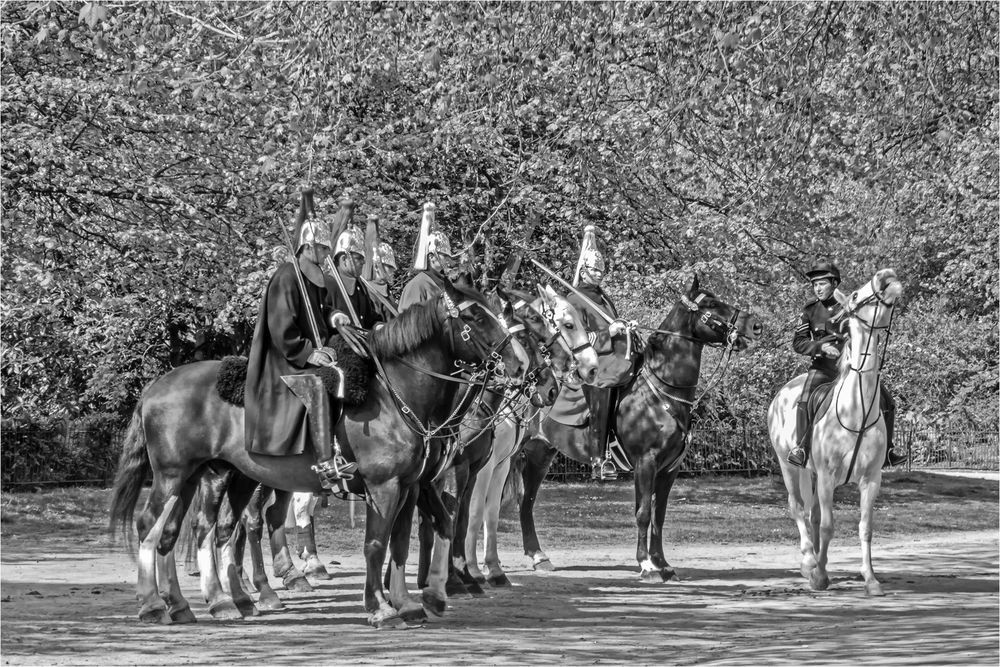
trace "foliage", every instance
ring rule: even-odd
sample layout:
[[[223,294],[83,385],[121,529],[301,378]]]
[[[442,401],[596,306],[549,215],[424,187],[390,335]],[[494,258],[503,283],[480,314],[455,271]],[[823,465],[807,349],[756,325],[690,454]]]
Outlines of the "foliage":
[[[434,201],[453,240],[480,238],[481,263],[495,276],[515,247],[523,246],[566,275],[575,261],[582,222],[598,224],[611,261],[610,292],[627,315],[654,326],[696,271],[713,290],[754,309],[767,326],[763,344],[734,360],[716,396],[731,415],[760,418],[773,391],[801,367],[789,344],[796,312],[809,297],[801,273],[817,255],[833,256],[855,284],[889,263],[903,276],[908,298],[898,316],[888,373],[907,409],[937,415],[964,410],[995,425],[997,393],[998,8],[993,3],[210,3],[100,3],[8,2],[2,6],[3,222],[2,386],[4,415],[127,411],[144,383],[180,362],[247,351],[259,298],[302,183],[314,184],[326,209],[349,187],[362,215],[377,214],[402,263],[408,261],[423,201]],[[521,239],[528,219],[539,221],[532,239]]]
[[[27,422],[14,419],[4,419],[2,424],[3,446],[0,455],[2,462],[2,481],[4,485],[29,481],[62,482],[87,480],[108,482],[112,479],[117,459],[123,426],[120,418],[114,414],[94,414],[71,421],[55,418]]]

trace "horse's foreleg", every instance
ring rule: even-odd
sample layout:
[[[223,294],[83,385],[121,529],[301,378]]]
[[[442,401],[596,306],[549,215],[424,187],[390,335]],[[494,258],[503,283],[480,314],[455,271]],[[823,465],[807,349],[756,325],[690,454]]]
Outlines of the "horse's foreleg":
[[[859,535],[861,547],[862,562],[861,573],[864,578],[866,593],[870,596],[882,596],[884,593],[879,582],[876,578],[872,565],[871,554],[872,523],[874,506],[880,488],[881,478],[881,470],[876,470],[872,479],[863,479],[859,481],[860,503]]]
[[[636,462],[634,473],[635,505],[635,518],[637,534],[637,545],[636,558],[641,568],[640,578],[647,581],[660,580],[660,568],[651,558],[649,550],[649,529],[652,516],[652,499],[656,478],[656,465],[655,456],[648,452]]]
[[[470,507],[473,488],[478,482],[478,471],[468,470],[464,472],[456,470],[456,492],[457,506],[453,523],[453,537],[451,545],[452,555],[452,563],[455,572],[467,590],[475,596],[483,596],[485,593],[468,568],[468,559],[465,551],[466,537],[469,531]]]
[[[199,481],[201,502],[195,521],[198,551],[197,555],[201,590],[210,613],[213,617],[226,620],[240,620],[243,616],[224,589],[219,577],[218,562],[216,555],[216,535],[220,508],[224,494],[234,474],[233,469],[221,469],[217,468],[206,468]]]
[[[497,587],[503,587],[511,585],[502,567],[498,552],[498,530],[503,491],[511,465],[511,459],[507,458],[498,465],[492,474],[489,486],[486,492],[483,524],[484,546],[484,560],[487,570],[487,580],[490,585]]]
[[[532,439],[527,441],[524,447],[525,462],[522,474],[524,494],[520,509],[520,520],[524,552],[532,561],[533,569],[550,571],[554,569],[548,556],[542,551],[537,534],[533,514],[533,509],[538,492],[557,451],[540,439]]]
[[[366,580],[364,592],[364,603],[366,611],[369,615],[368,621],[373,627],[390,629],[404,627],[405,623],[387,599],[381,581],[387,546],[393,526],[399,511],[399,505],[402,491],[398,479],[394,478],[380,484],[372,484],[367,487],[368,498],[365,537],[364,554],[366,562]]]
[[[303,570],[306,576],[321,580],[328,580],[332,577],[318,556],[318,550],[315,537],[315,509],[318,503],[318,497],[314,493],[298,492],[292,494],[291,509],[297,533],[297,554],[305,563]]]
[[[452,534],[452,516],[445,504],[437,488],[430,484],[421,484],[418,506],[422,508],[421,521],[428,521],[433,527],[433,544],[427,581],[427,585],[422,594],[424,606],[430,613],[440,616],[446,609],[450,568],[450,558]]]
[[[483,583],[487,580],[480,570],[478,556],[478,540],[483,527],[487,498],[495,470],[492,458],[486,467],[478,474],[476,484],[473,488],[469,499],[469,518],[464,539],[464,552],[466,568],[470,576],[479,583]]]
[[[402,490],[403,497],[400,503],[400,509],[393,526],[389,544],[390,560],[386,576],[390,601],[403,620],[409,622],[423,622],[427,618],[422,604],[410,596],[406,583],[406,567],[414,510],[416,502],[416,488]]]
[[[663,546],[663,531],[669,495],[673,484],[677,477],[679,469],[671,471],[662,470],[656,473],[654,489],[655,493],[652,524],[651,525],[650,558],[655,566],[658,567],[663,581],[668,581],[677,575],[665,558]]]
[[[817,554],[817,563],[810,576],[810,585],[815,590],[826,590],[829,586],[830,581],[826,569],[829,546],[834,533],[833,498],[835,487],[835,483],[829,474],[822,473],[817,475],[816,501],[820,515],[819,536]]]

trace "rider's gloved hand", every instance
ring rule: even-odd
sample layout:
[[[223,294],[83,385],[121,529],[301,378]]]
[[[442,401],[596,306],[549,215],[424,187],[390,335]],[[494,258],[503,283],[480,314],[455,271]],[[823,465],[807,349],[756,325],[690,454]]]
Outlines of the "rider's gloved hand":
[[[840,351],[833,345],[829,343],[824,343],[821,347],[821,352],[828,357],[832,358],[836,358],[840,356]]]
[[[332,348],[322,347],[314,350],[310,355],[307,360],[308,363],[315,366],[333,366],[336,361],[336,352]]]
[[[628,330],[637,326],[637,322],[633,321],[629,322],[619,319],[612,322],[609,326],[609,335],[613,337],[626,333]]]
[[[349,325],[351,322],[349,317],[344,312],[336,311],[330,315],[330,321],[333,327],[338,328],[342,326]]]

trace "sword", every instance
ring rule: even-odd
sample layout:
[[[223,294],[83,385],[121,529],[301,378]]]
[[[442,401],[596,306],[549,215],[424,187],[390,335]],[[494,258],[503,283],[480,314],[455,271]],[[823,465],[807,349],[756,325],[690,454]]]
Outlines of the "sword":
[[[398,309],[392,303],[388,296],[382,294],[379,288],[379,284],[371,282],[367,279],[362,277],[360,280],[364,284],[370,295],[374,296],[386,309],[393,317],[398,316]]]
[[[616,320],[610,316],[590,298],[575,287],[563,279],[550,269],[533,258],[530,258],[534,264],[549,276],[557,281],[563,286],[578,296],[589,306],[594,310],[609,324],[613,324]]]
[[[334,279],[345,301],[349,315],[355,327],[361,328],[360,320],[354,309],[352,302],[340,275],[331,258],[326,256],[325,263],[327,269]]]

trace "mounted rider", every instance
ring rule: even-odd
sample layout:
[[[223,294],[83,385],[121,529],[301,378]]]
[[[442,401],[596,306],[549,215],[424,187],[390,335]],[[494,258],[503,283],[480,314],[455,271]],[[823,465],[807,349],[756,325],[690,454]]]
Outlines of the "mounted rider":
[[[361,279],[370,295],[386,320],[398,314],[398,306],[391,293],[394,286],[397,264],[394,251],[390,245],[380,240],[379,223],[376,216],[370,215],[367,222],[367,226],[364,237],[365,261]]]
[[[437,229],[435,222],[435,208],[433,203],[425,204],[414,257],[414,266],[415,274],[403,288],[399,301],[400,312],[411,305],[437,296],[441,291],[441,284],[455,269],[457,262],[452,253],[450,242],[444,232]]]
[[[331,233],[336,239],[332,255],[332,262],[340,279],[331,292],[332,309],[330,315],[331,324],[335,327],[350,324],[368,330],[385,321],[385,317],[371,296],[363,278],[366,261],[365,234],[353,222],[353,213],[355,206],[354,201],[346,197],[341,203],[341,207],[331,226]],[[352,312],[358,321],[352,323]]]
[[[792,344],[795,351],[811,358],[811,363],[796,410],[796,430],[799,444],[790,451],[787,457],[788,463],[800,467],[805,467],[811,448],[812,431],[809,404],[810,397],[819,385],[835,381],[838,375],[838,362],[848,334],[846,319],[835,318],[841,308],[833,293],[842,280],[839,270],[832,262],[824,260],[815,264],[805,275],[812,285],[816,299],[806,304],[801,313]],[[881,408],[886,426],[887,448],[884,466],[895,466],[905,462],[908,457],[893,452],[895,402],[883,380],[880,384]]]
[[[573,283],[575,287],[601,309],[604,315],[616,321],[609,326],[606,319],[576,293],[567,294],[567,299],[580,313],[591,340],[599,354],[599,378],[603,377],[605,386],[583,386],[582,391],[589,411],[588,450],[593,468],[593,477],[601,479],[616,476],[614,465],[607,453],[612,427],[612,412],[616,391],[611,385],[620,383],[621,375],[630,373],[631,361],[617,354],[628,333],[625,324],[620,319],[616,308],[601,286],[605,272],[605,260],[597,244],[596,229],[592,224],[584,227],[584,235]]]
[[[332,434],[331,398],[317,372],[320,368],[334,366],[337,353],[327,345],[334,332],[331,322],[323,317],[324,311],[334,309],[332,294],[335,289],[322,267],[328,263],[332,246],[330,228],[312,212],[312,191],[306,190],[303,196],[296,224],[294,253],[290,261],[280,265],[269,281],[259,308],[258,318],[249,356],[245,392],[245,438],[247,449],[254,454],[281,456],[302,454],[310,445],[317,460],[314,467],[324,487],[332,487],[338,479],[351,479],[358,466],[344,459]]]

